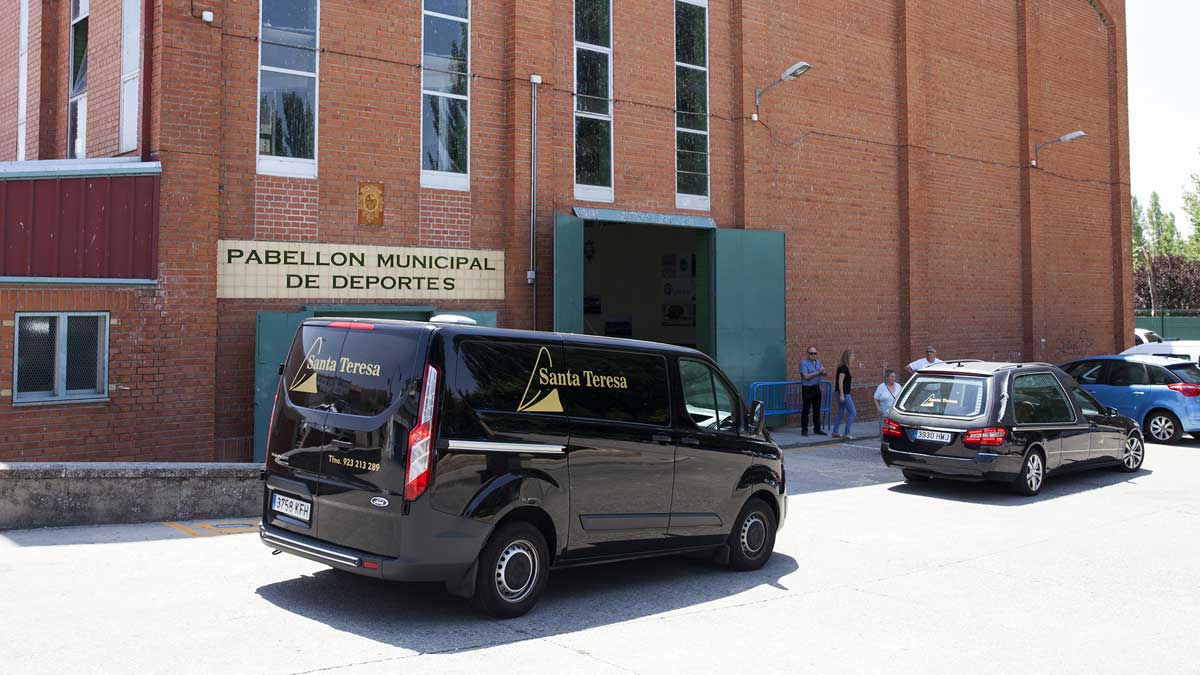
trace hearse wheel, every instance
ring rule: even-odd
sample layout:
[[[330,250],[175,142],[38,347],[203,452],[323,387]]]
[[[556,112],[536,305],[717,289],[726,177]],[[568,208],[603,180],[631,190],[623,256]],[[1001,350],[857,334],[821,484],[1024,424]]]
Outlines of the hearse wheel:
[[[776,521],[773,511],[762,499],[756,497],[748,500],[735,521],[734,526],[727,540],[730,553],[728,565],[732,570],[747,571],[760,569],[772,555],[776,534]]]
[[[1026,455],[1020,472],[1017,478],[1012,484],[1013,490],[1018,494],[1026,496],[1033,496],[1038,494],[1044,485],[1046,470],[1044,458],[1039,450],[1029,450]]]
[[[1130,473],[1138,471],[1141,467],[1144,460],[1145,448],[1142,438],[1132,432],[1126,440],[1122,462],[1117,468],[1121,471]]]
[[[545,539],[537,528],[526,522],[511,522],[500,527],[492,535],[479,557],[475,592],[471,602],[478,611],[497,618],[511,618],[525,614],[535,605],[545,587],[548,573],[549,554]]]

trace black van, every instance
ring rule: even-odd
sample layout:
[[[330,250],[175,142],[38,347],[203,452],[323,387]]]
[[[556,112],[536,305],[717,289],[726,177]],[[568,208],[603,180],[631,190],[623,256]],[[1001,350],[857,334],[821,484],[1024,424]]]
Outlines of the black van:
[[[427,323],[365,319],[308,319],[300,326],[282,373],[269,428],[261,538],[267,546],[352,572],[386,579],[445,582],[450,593],[471,598],[479,610],[505,618],[528,612],[542,591],[550,568],[704,550],[736,570],[755,570],[767,562],[786,511],[783,456],[764,429],[761,402],[747,407],[712,359],[696,350],[631,340],[487,328],[457,323]]]

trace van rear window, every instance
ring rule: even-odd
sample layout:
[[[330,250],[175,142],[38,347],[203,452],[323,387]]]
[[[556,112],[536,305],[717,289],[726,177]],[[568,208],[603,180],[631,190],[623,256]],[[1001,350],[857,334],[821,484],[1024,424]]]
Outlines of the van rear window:
[[[294,342],[283,373],[286,393],[295,406],[358,416],[375,416],[386,410],[402,389],[405,379],[419,374],[419,366],[416,362],[419,334],[416,330],[408,334],[378,330],[363,330],[303,325]]]
[[[897,404],[899,410],[906,412],[934,416],[964,418],[975,417],[982,414],[987,403],[987,391],[990,378],[977,376],[943,375],[927,375],[917,374],[906,386]]]

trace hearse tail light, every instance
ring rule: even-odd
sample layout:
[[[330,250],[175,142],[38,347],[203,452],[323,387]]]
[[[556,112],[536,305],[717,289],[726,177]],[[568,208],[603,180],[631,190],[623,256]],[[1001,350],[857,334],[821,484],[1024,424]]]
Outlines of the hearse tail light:
[[[342,328],[360,330],[374,330],[374,325],[370,323],[362,322],[334,321],[328,324],[327,328]]]
[[[1000,427],[988,428],[971,430],[967,431],[962,441],[964,445],[994,447],[1002,445],[1005,441],[1007,437],[1007,429]]]
[[[1200,396],[1200,384],[1182,383],[1173,383],[1166,386],[1172,390],[1180,393],[1189,398]]]
[[[894,437],[898,438],[903,436],[903,432],[900,426],[895,422],[889,418],[885,418],[882,430],[882,436],[886,438],[889,437]]]
[[[437,368],[431,364],[426,364],[417,423],[409,434],[409,445],[404,498],[409,501],[415,500],[425,491],[429,483],[436,403],[440,374]]]

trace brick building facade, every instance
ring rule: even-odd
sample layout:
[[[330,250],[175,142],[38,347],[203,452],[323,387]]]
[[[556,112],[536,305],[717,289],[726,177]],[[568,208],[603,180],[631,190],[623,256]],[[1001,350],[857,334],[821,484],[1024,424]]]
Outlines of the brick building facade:
[[[770,359],[729,366],[749,379],[787,378],[807,344],[818,344],[827,363],[851,347],[865,406],[881,368],[906,363],[933,341],[944,356],[1055,361],[1124,347],[1132,330],[1124,0],[861,1],[697,0],[662,2],[432,0],[374,5],[335,0],[90,0],[0,0],[0,15],[28,19],[0,23],[0,161],[85,158],[72,172],[115,156],[162,162],[159,166],[153,237],[129,242],[110,235],[101,257],[128,246],[154,247],[154,278],[73,276],[41,267],[16,213],[25,181],[55,180],[56,166],[2,165],[0,182],[7,262],[0,285],[0,460],[248,460],[254,453],[256,390],[273,387],[268,340],[303,315],[368,312],[417,318],[436,312],[466,312],[501,326],[665,334],[640,330],[640,309],[601,317],[573,266],[640,247],[642,228],[695,228],[697,244],[684,243],[696,269],[689,342],[738,362],[765,348],[725,339],[733,322],[778,342]],[[377,246],[390,253],[502,258],[486,292],[466,290],[254,291],[267,282],[231,293],[219,279],[229,246],[255,246],[327,257],[348,246]],[[101,312],[108,332],[100,357],[108,363],[95,396],[29,398],[16,380],[22,315]],[[780,298],[778,316],[734,316],[732,286],[754,292],[721,255],[721,242],[740,231],[782,232],[779,275],[754,281]],[[78,145],[78,40],[81,15],[86,18],[86,143]],[[814,65],[810,73],[767,91],[756,114],[755,95],[799,59]],[[1033,168],[1034,145],[1080,128],[1087,138],[1046,148]],[[565,234],[574,221],[585,242],[567,251]],[[535,153],[533,139],[532,75],[538,75]]]

